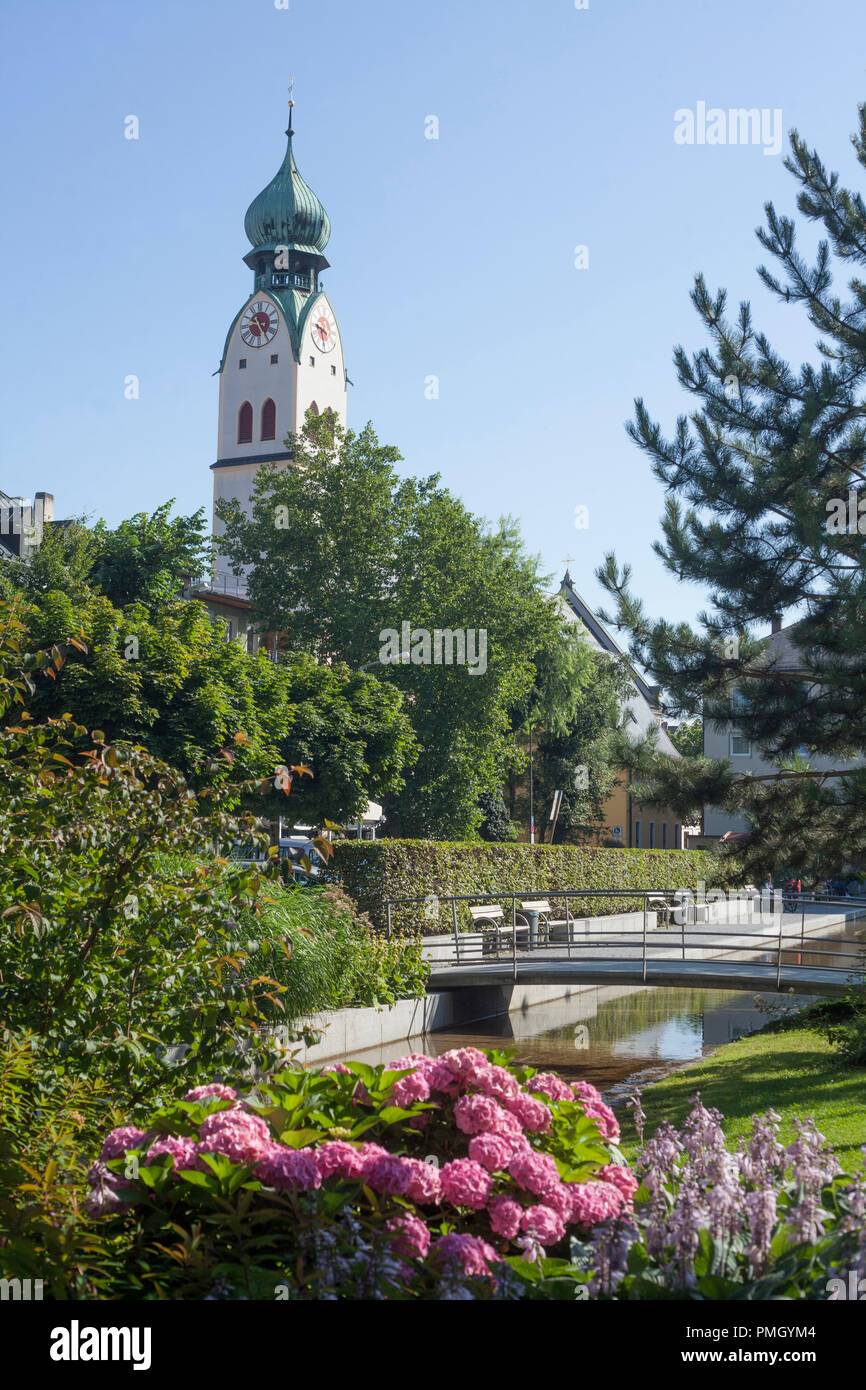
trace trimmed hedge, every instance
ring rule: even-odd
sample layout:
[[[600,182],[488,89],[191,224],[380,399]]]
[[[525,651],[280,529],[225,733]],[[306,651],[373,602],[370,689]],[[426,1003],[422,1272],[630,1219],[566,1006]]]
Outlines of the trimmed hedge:
[[[638,909],[642,899],[628,896],[628,889],[671,891],[696,887],[702,879],[707,888],[737,887],[734,866],[712,853],[701,850],[665,850],[588,848],[571,845],[532,845],[524,843],[447,842],[387,839],[373,842],[347,840],[335,842],[332,866],[349,894],[380,929],[386,927],[385,899],[478,893],[485,901],[498,902],[510,913],[510,900],[501,897],[502,893],[551,894],[553,889],[591,889],[622,890],[624,896],[613,899],[570,899],[572,915],[601,915]],[[401,934],[441,935],[452,930],[451,907],[447,903],[436,919],[419,904],[392,909],[392,931]],[[468,927],[467,904],[458,904],[459,927]]]

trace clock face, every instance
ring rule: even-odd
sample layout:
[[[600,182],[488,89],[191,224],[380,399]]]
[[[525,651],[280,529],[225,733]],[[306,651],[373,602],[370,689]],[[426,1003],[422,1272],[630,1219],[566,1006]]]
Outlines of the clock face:
[[[243,342],[250,347],[261,347],[271,342],[278,332],[279,322],[276,310],[270,302],[261,299],[249,305],[242,316],[240,329]]]
[[[337,329],[334,317],[329,308],[323,305],[313,311],[312,324],[312,335],[314,343],[321,352],[330,352],[334,347],[337,340]]]

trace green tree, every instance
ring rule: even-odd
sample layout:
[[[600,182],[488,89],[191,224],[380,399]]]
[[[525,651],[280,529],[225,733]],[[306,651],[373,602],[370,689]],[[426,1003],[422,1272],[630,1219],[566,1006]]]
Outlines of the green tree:
[[[172,591],[183,557],[180,542],[170,569],[135,568],[135,544],[116,547],[104,531],[98,541],[116,555],[131,550],[133,557],[122,565],[124,591],[141,595],[121,608],[93,588],[93,548],[82,529],[71,548],[55,541],[46,557],[40,551],[27,566],[16,565],[3,577],[6,593],[13,592],[13,581],[23,586],[24,614],[37,644],[49,644],[57,632],[84,632],[87,650],[72,651],[55,683],[43,684],[32,698],[35,716],[54,719],[66,711],[85,727],[100,727],[110,741],[137,742],[181,772],[195,786],[229,786],[253,778],[274,777],[277,767],[306,764],[314,775],[295,781],[293,803],[300,818],[315,824],[352,819],[372,800],[402,788],[404,767],[416,754],[415,740],[398,692],[369,673],[355,673],[342,664],[320,665],[304,651],[275,666],[263,650],[251,656],[236,642],[229,642],[202,604],[180,600]],[[285,813],[285,774],[266,799],[255,800],[261,815]],[[164,532],[161,508],[155,525],[121,526],[124,536]],[[58,585],[44,590],[33,583],[33,565],[38,563],[41,580]],[[197,519],[191,518],[180,539],[196,534]]]
[[[217,506],[226,528],[220,547],[235,568],[250,566],[249,590],[266,627],[280,631],[288,651],[303,650],[362,669],[376,668],[380,680],[402,691],[420,750],[402,792],[387,801],[389,831],[404,835],[458,838],[474,832],[481,819],[479,796],[499,790],[514,753],[510,713],[530,688],[535,676],[534,656],[555,639],[560,617],[542,593],[537,559],[526,554],[516,526],[507,520],[491,530],[433,478],[401,479],[396,472],[397,450],[380,445],[370,425],[357,435],[309,418],[305,432],[285,441],[294,450],[295,467],[258,472],[250,518],[234,502]],[[421,635],[439,630],[476,634],[475,664],[436,664]],[[388,664],[395,640],[400,654]],[[481,633],[487,646],[481,662]]]
[[[758,239],[777,267],[759,266],[760,280],[783,305],[800,307],[817,333],[817,361],[793,368],[755,325],[747,302],[730,318],[725,291],[713,294],[698,275],[691,297],[713,345],[690,355],[680,346],[674,353],[678,379],[697,404],[668,439],[639,399],[629,431],[669,493],[657,552],[671,572],[710,591],[713,601],[696,626],[651,620],[630,590],[629,571],[609,555],[599,576],[616,601],[619,624],[631,633],[632,653],[665,689],[672,713],[696,714],[704,701],[706,719],[733,720],[775,766],[771,776],[737,776],[727,762],[688,758],[677,762],[637,749],[633,761],[647,799],[676,806],[686,820],[704,803],[747,816],[754,831],[742,854],[747,873],[761,873],[783,861],[799,873],[824,874],[866,846],[866,575],[863,565],[866,495],[864,397],[866,374],[866,293],[858,273],[866,262],[866,206],[860,193],[846,189],[794,130],[786,166],[799,186],[797,206],[807,222],[822,224],[826,235],[810,264],[798,249],[795,221],[768,204]],[[798,654],[796,669],[775,659],[759,633],[784,613],[796,620],[789,634]],[[853,144],[859,164],[866,167],[866,112],[864,105]],[[833,287],[834,273],[853,270],[844,300]]]
[[[226,815],[209,789],[195,793],[178,773],[141,749],[107,744],[101,731],[90,733],[68,716],[37,723],[26,708],[37,673],[56,676],[63,664],[66,643],[28,656],[29,635],[16,606],[0,604],[0,749],[0,960],[0,1031],[36,1038],[42,1059],[61,1064],[70,1076],[101,1075],[122,1089],[131,1107],[160,1089],[174,1066],[182,1066],[183,1077],[212,1079],[215,1072],[243,1072],[255,1053],[261,1065],[277,1059],[263,1041],[262,1024],[280,1019],[279,984],[243,969],[244,954],[233,913],[255,910],[261,879],[255,872],[217,875],[195,859],[213,859],[213,845],[253,836],[251,820]],[[172,1061],[166,1049],[184,1043],[184,1059]],[[179,845],[190,858],[178,860]]]

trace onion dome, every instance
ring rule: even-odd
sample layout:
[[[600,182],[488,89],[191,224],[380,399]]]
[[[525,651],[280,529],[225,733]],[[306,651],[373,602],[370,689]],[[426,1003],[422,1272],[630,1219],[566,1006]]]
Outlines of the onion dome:
[[[284,160],[276,175],[251,203],[245,215],[245,232],[254,249],[285,246],[314,255],[321,255],[330,238],[330,222],[323,205],[298,172],[292,149],[293,133],[291,118],[286,134],[288,142]]]

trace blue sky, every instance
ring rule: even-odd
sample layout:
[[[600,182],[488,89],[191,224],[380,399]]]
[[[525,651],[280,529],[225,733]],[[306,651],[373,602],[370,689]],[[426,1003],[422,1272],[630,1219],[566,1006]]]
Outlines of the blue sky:
[[[656,616],[692,617],[705,595],[677,584],[652,553],[663,492],[623,427],[639,394],[668,431],[687,404],[670,363],[675,342],[695,349],[705,342],[688,296],[694,272],[754,304],[757,321],[795,363],[813,355],[811,330],[798,311],[774,305],[753,272],[764,257],[753,235],[767,199],[792,212],[796,189],[781,160],[758,147],[675,144],[674,111],[697,106],[781,108],[783,130],[795,126],[850,183],[859,171],[848,139],[866,89],[863,0],[730,0],[592,1],[581,11],[569,0],[288,0],[185,0],[127,4],[70,1],[8,8],[3,26],[4,224],[0,260],[6,316],[1,363],[0,487],[8,493],[54,492],[58,516],[88,513],[113,522],[174,497],[183,512],[209,505],[216,445],[218,361],[227,328],[251,288],[242,215],[282,162],[288,79],[295,75],[297,165],[329,211],[333,228],[325,284],[339,318],[350,376],[349,423],[373,422],[382,440],[399,446],[407,473],[435,472],[479,514],[518,516],[529,545],[559,577],[568,553],[576,586],[592,604],[602,600],[592,573],[608,548],[633,565],[636,586]],[[124,117],[140,120],[140,140],[124,139]],[[140,378],[140,400],[124,399],[124,379]],[[575,269],[575,246],[589,247],[589,269]],[[429,115],[439,118],[439,140],[424,138]],[[573,527],[578,506],[589,507],[589,528]],[[429,375],[439,377],[439,399],[424,398]]]

